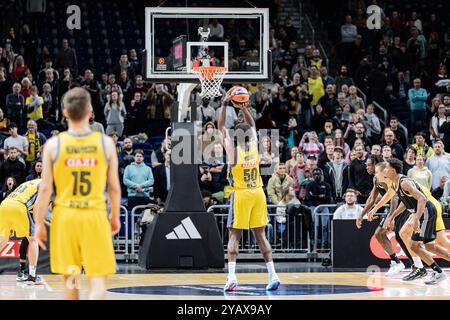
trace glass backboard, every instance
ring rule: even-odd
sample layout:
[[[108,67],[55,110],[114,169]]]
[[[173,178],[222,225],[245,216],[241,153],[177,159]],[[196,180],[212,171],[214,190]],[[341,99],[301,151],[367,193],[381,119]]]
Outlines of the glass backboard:
[[[251,82],[266,81],[271,78],[271,69],[269,43],[269,10],[265,8],[214,8],[192,7],[152,7],[146,9],[146,73],[147,79],[160,82],[198,82],[198,76],[190,70],[201,52],[206,51],[213,65],[227,67],[228,71],[225,77],[224,82]]]

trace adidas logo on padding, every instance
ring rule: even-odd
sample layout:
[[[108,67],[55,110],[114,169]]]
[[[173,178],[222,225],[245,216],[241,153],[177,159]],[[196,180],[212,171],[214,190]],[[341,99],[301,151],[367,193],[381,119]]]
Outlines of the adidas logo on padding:
[[[202,239],[202,238],[197,229],[190,218],[189,217],[182,220],[180,225],[179,225],[173,229],[173,231],[166,235],[166,239],[168,240],[195,239]]]

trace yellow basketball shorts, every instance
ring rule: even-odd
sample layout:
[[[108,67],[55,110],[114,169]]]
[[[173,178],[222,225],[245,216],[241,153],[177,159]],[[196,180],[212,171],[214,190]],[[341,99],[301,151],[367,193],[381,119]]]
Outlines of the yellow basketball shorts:
[[[438,232],[446,229],[443,219],[442,214],[442,208],[441,204],[437,201],[430,201],[435,205],[437,213],[436,226],[436,231]]]
[[[77,275],[81,273],[82,266],[87,277],[105,276],[116,272],[116,265],[113,245],[110,225],[105,211],[98,211],[74,209],[60,208],[57,207],[53,209],[50,231],[50,260],[52,272],[64,275]]]
[[[10,200],[6,199],[0,205],[0,236],[11,237],[13,230],[16,234],[16,237],[20,238],[27,237],[33,235],[34,231],[34,222],[31,215],[28,211],[25,205],[19,202],[14,200]]]
[[[241,229],[245,229],[245,230],[267,226],[268,222],[268,214],[265,194],[262,188],[256,188],[254,189],[235,189],[230,196],[230,207],[228,215],[227,226],[228,228]]]

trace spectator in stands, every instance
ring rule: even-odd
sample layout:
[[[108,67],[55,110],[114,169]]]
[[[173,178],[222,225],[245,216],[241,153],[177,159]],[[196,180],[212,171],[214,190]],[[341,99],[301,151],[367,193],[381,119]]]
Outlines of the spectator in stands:
[[[7,177],[7,178],[3,185],[2,184],[3,187],[0,194],[0,203],[5,199],[18,187],[18,183],[16,181],[14,177]],[[1,167],[0,165],[0,169],[1,171]]]
[[[267,193],[271,203],[277,205],[282,199],[283,190],[288,188],[293,187],[294,183],[293,179],[288,175],[286,173],[286,168],[285,163],[280,162],[276,166],[275,172],[268,181],[267,188]]]
[[[6,136],[9,135],[8,130],[9,123],[9,119],[5,117],[5,115],[2,109],[0,107],[0,141],[1,141],[0,145],[2,145],[3,140],[6,139]]]
[[[163,133],[170,122],[171,116],[171,111],[173,100],[174,100],[172,95],[164,89],[164,85],[160,84],[157,84],[150,88],[147,94],[148,110],[149,114],[148,118],[155,124],[156,133]]]
[[[444,144],[440,140],[435,143],[434,148],[434,154],[426,160],[426,166],[432,174],[432,179],[431,188],[434,189],[438,187],[440,183],[440,178],[444,176],[449,177],[450,175],[450,155],[444,152]]]
[[[18,128],[16,124],[14,123],[10,123],[9,128],[9,132],[10,136],[4,141],[4,149],[9,150],[7,149],[14,148],[15,148],[19,154],[18,155],[19,160],[23,163],[25,164],[25,158],[27,157],[29,150],[28,152],[29,147],[27,139],[23,137],[18,135]]]
[[[31,96],[27,97],[25,102],[27,110],[27,117],[28,119],[41,122],[43,119],[43,109],[44,101],[42,96],[39,96],[39,92],[37,87],[32,85],[31,90]]]
[[[446,120],[439,128],[439,133],[440,133],[444,134],[443,141],[444,142],[445,152],[449,153],[450,151],[450,116],[448,116],[447,115]]]
[[[296,156],[299,151],[298,147],[295,147],[295,146],[290,149],[290,157],[285,163],[286,172],[289,174],[290,173],[292,168],[296,165]]]
[[[358,203],[365,203],[371,191],[373,184],[372,178],[367,172],[365,163],[364,150],[363,146],[357,146],[355,149],[355,159],[350,162],[348,171],[349,173],[348,180],[349,178],[349,188],[354,189],[358,191],[357,200],[358,198]]]
[[[349,14],[345,18],[345,24],[342,25],[340,29],[341,33],[341,47],[340,45],[341,50],[340,53],[344,59],[347,59],[351,52],[353,45],[356,40],[358,34],[357,27],[353,24],[352,23],[352,18]],[[339,88],[338,91],[340,91]]]
[[[408,39],[407,44],[407,48],[411,51],[416,53],[417,51],[417,58],[419,62],[423,62],[425,60],[426,56],[426,41],[425,37],[421,34],[420,33],[418,28],[416,27],[411,27],[411,38]]]
[[[287,146],[291,148],[298,145],[298,136],[299,138],[298,125],[296,120],[294,117],[290,117],[288,121],[288,126],[286,135],[285,135],[287,139]]]
[[[382,150],[380,145],[378,144],[373,144],[371,148],[370,154],[378,157],[381,157]]]
[[[142,70],[140,60],[138,57],[136,49],[135,50],[134,48],[129,51],[129,60],[128,58],[131,67],[133,70],[133,74],[136,74],[141,72]]]
[[[403,174],[406,175],[408,174],[409,170],[413,168],[414,167],[416,163],[417,151],[415,148],[410,145],[410,146],[407,147],[406,152],[406,156],[403,162]]]
[[[306,193],[305,192],[306,185],[311,181],[312,175],[312,171],[306,163],[305,156],[303,152],[299,151],[296,156],[296,164],[291,170],[289,175],[293,179],[294,183],[294,188],[298,196],[301,201],[305,200]]]
[[[349,155],[350,151],[351,150],[349,146],[345,141],[343,137],[343,133],[341,129],[337,129],[335,130],[334,141],[334,145],[337,146],[341,147],[344,151],[345,157],[346,157]]]
[[[422,155],[418,154],[416,158],[416,164],[413,168],[408,171],[408,176],[420,184],[428,190],[431,190],[432,177],[432,173],[431,172],[425,165],[425,157]]]
[[[334,144],[330,144],[332,145],[328,145],[325,147],[325,151],[321,153],[318,159],[318,161],[317,166],[323,170],[324,170],[327,163],[332,161],[334,156],[334,148],[335,148]]]
[[[132,83],[129,77],[127,72],[124,70],[123,69],[120,73],[119,79],[117,83],[121,88],[125,99],[125,101],[129,101],[128,96],[129,98],[129,91],[130,91],[132,87]]]
[[[374,112],[374,108],[373,104],[369,104],[367,107],[367,111],[364,116],[363,122],[366,129],[367,136],[372,143],[376,141],[378,141],[379,137],[380,137],[381,129],[380,121],[378,117]]]
[[[33,120],[29,120],[27,124],[27,131],[24,136],[28,143],[29,148],[28,149],[29,151],[26,157],[26,162],[28,168],[35,160],[41,156],[42,148],[46,141],[47,140],[44,134],[38,132],[38,127],[37,123]]]
[[[127,116],[125,122],[125,126],[127,135],[133,135],[147,132],[147,119],[142,115],[145,115],[147,111],[147,104],[142,99],[142,95],[141,91],[136,91],[134,94],[129,107],[127,107]]]
[[[405,74],[403,71],[399,71],[397,75],[397,79],[394,81],[393,86],[393,93],[395,97],[399,100],[401,104],[406,105],[407,103],[408,97],[408,93],[411,88],[411,84],[405,80]]]
[[[395,116],[391,116],[391,118],[389,124],[390,130],[394,132],[395,136],[395,138],[400,145],[401,145],[403,149],[405,149],[407,145],[407,135],[404,129],[405,128],[400,127],[398,118]]]
[[[224,153],[223,147],[221,142],[215,142],[213,145],[213,152],[211,157],[206,161],[209,166],[209,170],[211,174],[213,187],[218,192],[223,190],[226,183],[226,159]]]
[[[364,124],[361,122],[356,123],[352,122],[350,122],[344,135],[344,139],[346,140],[350,147],[351,148],[353,148],[356,140],[359,139],[363,140],[365,146],[371,145],[370,144],[370,140],[366,137]]]
[[[60,73],[64,73],[63,72],[65,68],[69,68],[71,73],[76,76],[78,75],[78,65],[76,51],[69,46],[69,42],[67,39],[63,39],[62,42],[62,50],[60,50],[56,61],[56,65],[58,66]]]
[[[324,151],[324,147],[323,144],[318,141],[318,137],[315,131],[310,131],[312,132],[307,132],[303,135],[299,145],[299,150],[303,152],[306,156],[311,154],[316,155],[317,155]]]
[[[404,152],[402,146],[395,140],[395,136],[394,132],[390,129],[389,128],[385,128],[384,133],[384,141],[381,145],[381,147],[385,146],[386,145],[390,146],[392,150],[392,155],[396,158],[402,161],[403,161],[403,154]]]
[[[286,87],[290,86],[292,81],[291,80],[288,75],[288,71],[286,68],[282,68],[280,72],[280,74],[277,81],[275,82],[280,86]]]
[[[206,97],[205,97],[203,98],[202,99],[202,104],[198,107],[197,108],[197,119],[198,121],[202,121],[202,125],[204,125],[209,122],[215,122],[216,120],[216,110],[214,110],[214,108],[209,105],[210,99]]]
[[[130,210],[136,206],[141,205],[147,205],[150,201],[149,195],[150,189],[153,186],[154,180],[151,168],[147,166],[144,162],[144,152],[138,149],[134,153],[134,162],[127,166],[125,169],[123,177],[123,182],[127,188],[128,200],[128,207]]]
[[[26,181],[28,181],[41,178],[42,171],[43,167],[42,165],[42,161],[39,157],[35,162],[34,161],[31,167],[30,173],[27,177],[26,175]]]
[[[323,66],[320,68],[320,72],[324,86],[326,87],[331,84],[332,86],[334,83],[334,79],[328,74],[328,70],[327,67]]]
[[[439,181],[439,183],[438,187],[434,188],[432,191],[432,195],[435,199],[439,200],[443,197],[446,183],[449,179],[448,176],[442,176]]]
[[[141,100],[145,100],[146,98],[147,93],[149,89],[147,85],[145,83],[143,79],[142,75],[138,74],[135,78],[135,84],[130,90],[130,96],[133,97],[136,92],[140,92],[141,94]]]
[[[134,71],[131,64],[128,59],[128,57],[126,53],[121,54],[121,55],[118,63],[114,69],[113,73],[115,74],[116,78],[119,78],[121,74],[122,70],[123,71],[127,72],[128,78],[134,78]]]
[[[163,140],[159,149],[154,151],[151,156],[152,168],[154,169],[158,166],[163,164],[165,160],[164,155],[167,152],[165,151],[171,148],[171,139],[169,138]]]
[[[418,131],[413,128],[424,128],[424,121],[426,118],[427,101],[428,95],[427,91],[423,88],[421,88],[421,79],[417,78],[413,81],[414,87],[409,90],[408,93],[409,102],[411,113],[411,125],[412,131]]]
[[[307,68],[307,65],[305,59],[303,55],[299,55],[296,62],[292,67],[291,71],[291,75],[294,76],[295,74],[299,74],[302,68]]]
[[[324,85],[317,66],[311,66],[310,69],[310,76],[307,80],[308,84],[308,89],[309,93],[313,96],[312,102],[312,106],[316,106],[318,103],[320,99],[325,93],[324,89]]]
[[[423,157],[427,158],[431,157],[434,153],[434,152],[433,148],[427,145],[426,140],[425,142],[426,137],[425,133],[421,132],[419,132],[415,134],[415,142],[412,146],[417,150],[417,154],[420,155],[425,156]]]
[[[112,92],[111,96],[109,97],[104,109],[104,114],[107,122],[106,135],[115,130],[119,136],[123,136],[122,135],[124,128],[124,123],[126,115],[126,109],[124,104],[122,100],[117,92]]]
[[[7,149],[8,155],[7,159],[0,165],[0,185],[3,185],[8,177],[13,177],[19,185],[25,181],[26,171],[24,163],[20,161],[18,156],[19,154],[17,148],[13,147],[10,147]]]
[[[41,86],[42,86],[45,81],[46,77],[46,73],[48,70],[52,72],[53,76],[54,79],[59,80],[59,72],[53,68],[53,63],[51,59],[47,59],[44,61],[45,65],[44,67],[38,74],[37,81],[40,87]]]
[[[365,107],[363,99],[357,95],[357,90],[356,86],[352,85],[349,88],[349,96],[347,97],[347,101],[355,112],[359,110],[360,109],[365,109]]]
[[[118,155],[119,165],[119,173],[122,175],[126,167],[134,161],[134,152],[133,143],[131,139],[127,137],[123,140],[123,147],[122,152]]]
[[[382,156],[382,161],[387,161],[392,158],[392,148],[388,145],[384,145],[382,149],[382,153],[381,158]]]
[[[11,92],[11,87],[12,83],[10,82],[9,77],[6,76],[6,72],[4,68],[0,66],[0,102],[1,102],[0,106],[2,106],[3,107],[6,100],[7,95]],[[0,60],[1,58],[1,53],[0,55]]]
[[[31,96],[31,91],[32,83],[28,77],[24,77],[21,82],[22,88],[20,93],[25,99]]]
[[[332,161],[326,163],[324,171],[324,180],[330,184],[333,198],[336,202],[342,201],[343,191],[347,189],[348,183],[348,174],[347,177],[344,173],[347,166],[343,160],[344,156],[344,150],[340,146],[335,146],[333,152],[333,157]]]
[[[353,80],[348,74],[348,70],[346,65],[342,65],[340,69],[340,74],[335,78],[336,92],[341,92],[341,89],[344,84],[345,84],[348,86],[354,85],[354,81]]]
[[[159,205],[165,202],[170,189],[171,177],[170,169],[171,163],[171,149],[166,149],[164,155],[164,164],[157,167],[154,172],[154,197],[156,201]]]
[[[223,41],[224,35],[224,29],[223,25],[219,23],[218,19],[213,19],[211,23],[208,26],[210,32],[209,36],[211,41]]]
[[[441,140],[444,138],[444,134],[439,132],[439,128],[446,122],[446,117],[445,115],[446,109],[444,104],[439,104],[437,111],[433,116],[431,120],[429,128],[430,134],[430,139],[432,143],[433,147],[437,140]]]
[[[23,56],[19,55],[16,59],[14,63],[14,67],[11,74],[12,78],[15,82],[21,81],[25,76],[25,74],[28,69],[28,68],[25,64]]]
[[[330,136],[334,138],[335,131],[334,133],[333,128],[333,122],[331,119],[327,119],[326,121],[325,119],[324,127],[323,125],[324,130],[320,132],[318,136],[318,140],[322,143],[324,142],[325,138]]]
[[[334,90],[334,86],[332,84],[328,84],[326,87],[326,91],[325,95],[321,97],[318,103],[323,107],[325,115],[330,119],[334,117],[336,112],[336,108],[338,104]]]
[[[345,193],[345,204],[341,205],[340,207],[336,209],[333,216],[333,220],[355,220],[360,216],[363,209],[360,205],[356,204],[356,191],[352,189],[347,189]]]
[[[58,98],[61,102],[62,98],[62,95],[68,91],[69,89],[73,84],[73,76],[69,68],[65,68],[63,71],[63,73],[59,86],[60,89],[58,94]]]
[[[306,187],[306,196],[307,204],[311,207],[313,222],[318,225],[321,224],[321,231],[318,235],[318,242],[317,247],[323,247],[328,248],[329,243],[328,238],[328,224],[330,220],[329,211],[327,207],[315,210],[317,206],[327,204],[333,203],[332,195],[331,190],[329,183],[323,181],[323,171],[319,168],[315,168],[313,171],[313,180]]]
[[[23,122],[22,120],[22,116],[24,112],[25,106],[25,99],[20,93],[22,88],[20,83],[15,83],[12,88],[12,93],[8,94],[6,100],[7,114],[7,118],[12,122],[17,123],[21,127]]]
[[[84,78],[81,82],[80,85],[90,93],[92,103],[94,111],[97,114],[101,114],[101,98],[100,100],[101,88],[99,82],[94,78],[94,74],[91,69],[87,69],[84,74]]]
[[[89,126],[91,130],[91,131],[98,132],[102,133],[103,135],[105,133],[104,126],[99,122],[95,121],[95,114],[92,110],[91,115],[91,116],[89,120]]]

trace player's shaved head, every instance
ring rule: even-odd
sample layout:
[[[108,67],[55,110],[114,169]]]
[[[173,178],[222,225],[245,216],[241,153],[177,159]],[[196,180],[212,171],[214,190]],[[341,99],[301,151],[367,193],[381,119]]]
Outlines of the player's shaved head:
[[[64,95],[62,104],[63,110],[67,112],[67,115],[70,120],[75,122],[79,122],[89,114],[89,116],[92,110],[90,93],[86,90],[79,87],[77,87],[70,90]]]

